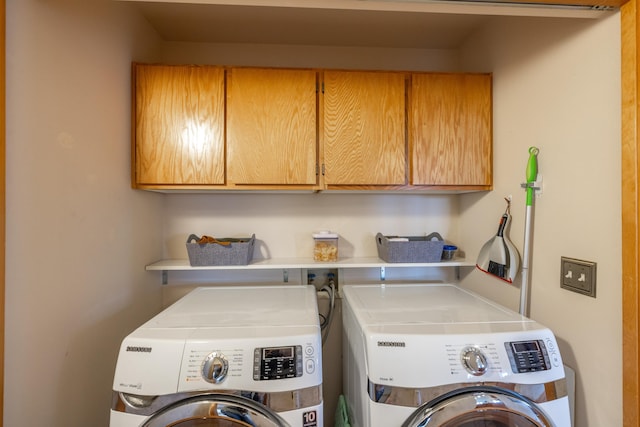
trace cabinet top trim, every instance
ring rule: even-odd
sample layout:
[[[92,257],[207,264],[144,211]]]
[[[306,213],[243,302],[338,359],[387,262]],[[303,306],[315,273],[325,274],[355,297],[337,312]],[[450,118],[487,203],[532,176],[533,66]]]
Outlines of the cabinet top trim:
[[[322,9],[368,11],[395,12],[416,12],[440,14],[498,15],[509,16],[556,17],[571,17],[575,18],[596,17],[608,7],[618,7],[624,4],[627,0],[484,0],[411,0],[407,1],[399,0],[158,0],[119,0],[150,5],[152,3],[169,5],[179,7],[190,4],[215,6],[264,7],[300,9]]]

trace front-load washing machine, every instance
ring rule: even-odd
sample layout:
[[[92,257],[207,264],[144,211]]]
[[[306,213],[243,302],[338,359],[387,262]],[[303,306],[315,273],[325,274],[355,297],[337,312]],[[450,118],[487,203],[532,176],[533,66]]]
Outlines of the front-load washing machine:
[[[321,427],[323,423],[321,340],[315,287],[292,286],[237,286],[203,287],[195,289],[134,331],[123,340],[116,365],[109,427],[188,427],[192,426],[257,427]]]
[[[571,427],[570,410],[563,364],[554,335],[549,329],[534,321],[454,285],[448,284],[380,284],[343,286],[343,329],[344,393],[351,424],[355,427]]]

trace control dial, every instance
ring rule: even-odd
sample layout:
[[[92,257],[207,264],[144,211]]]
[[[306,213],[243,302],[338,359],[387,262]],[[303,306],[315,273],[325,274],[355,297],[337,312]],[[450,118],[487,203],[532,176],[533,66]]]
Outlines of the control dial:
[[[487,359],[485,355],[478,348],[474,347],[467,347],[462,350],[461,355],[461,360],[462,364],[466,371],[475,376],[480,376],[486,373],[488,366]]]
[[[207,382],[215,384],[222,382],[226,377],[228,370],[228,362],[226,358],[222,353],[216,352],[211,352],[205,359],[202,366],[202,376]]]

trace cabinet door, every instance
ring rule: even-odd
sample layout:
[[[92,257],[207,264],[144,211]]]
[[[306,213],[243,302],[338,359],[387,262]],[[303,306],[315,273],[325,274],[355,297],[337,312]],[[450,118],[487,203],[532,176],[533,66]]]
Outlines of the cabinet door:
[[[266,69],[236,68],[230,71],[228,82],[227,99],[227,122],[228,180],[231,185],[315,185],[317,181],[317,83],[316,72],[311,70]]]
[[[224,70],[218,67],[204,66],[168,66],[135,64],[134,68],[135,74],[135,138],[134,145],[135,167],[135,185],[141,186],[154,185],[191,185],[224,184]]]
[[[491,76],[487,74],[412,74],[409,114],[409,134],[411,158],[411,184],[416,185],[475,186],[490,186],[492,182],[492,117]]]
[[[386,72],[324,71],[324,106],[323,147],[326,185],[401,185],[406,183],[405,93],[405,75],[401,73]]]

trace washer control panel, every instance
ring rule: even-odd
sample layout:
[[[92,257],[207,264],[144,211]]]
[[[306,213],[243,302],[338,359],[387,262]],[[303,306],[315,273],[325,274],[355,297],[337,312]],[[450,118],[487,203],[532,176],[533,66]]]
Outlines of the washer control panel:
[[[265,340],[256,347],[245,340],[195,340],[187,342],[182,352],[181,363],[174,363],[179,368],[178,379],[178,392],[186,391],[219,389],[223,387],[228,390],[247,390],[257,386],[256,391],[264,391],[271,386],[264,381],[279,380],[288,382],[295,388],[316,385],[322,383],[321,348],[320,334],[314,335],[307,338],[287,340]]]
[[[469,341],[467,337],[463,337],[457,342],[448,341],[445,345],[447,359],[442,371],[448,373],[447,377],[456,376],[468,380],[481,378],[485,381],[497,379],[504,380],[507,376],[515,374],[529,374],[539,372],[547,372],[562,367],[562,361],[554,337],[550,333],[538,334],[521,337],[513,335],[504,340],[499,337],[480,337],[474,342]]]
[[[506,342],[505,346],[512,370],[515,373],[537,372],[551,369],[551,365],[549,353],[543,340],[530,340],[526,341]]]
[[[272,380],[299,377],[303,375],[303,364],[304,356],[302,346],[298,345],[290,346],[254,348],[253,373],[254,380]]]

